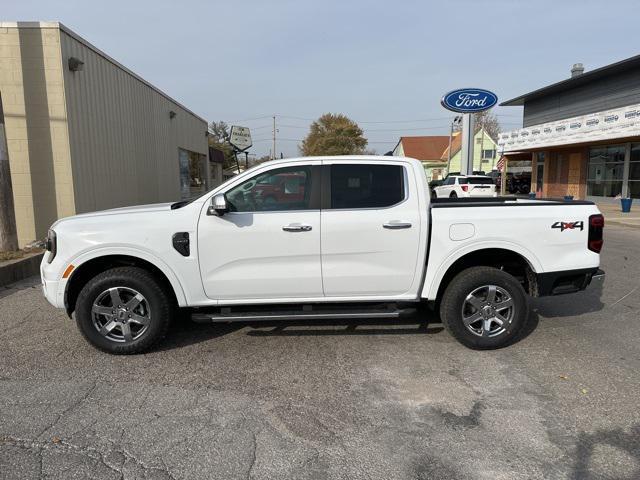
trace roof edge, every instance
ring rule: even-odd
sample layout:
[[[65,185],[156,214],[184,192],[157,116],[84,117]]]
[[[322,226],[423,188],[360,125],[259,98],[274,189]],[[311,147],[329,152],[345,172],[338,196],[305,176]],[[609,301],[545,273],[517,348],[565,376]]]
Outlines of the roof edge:
[[[600,75],[606,72],[607,70],[622,67],[629,63],[640,61],[640,55],[636,55],[592,70],[589,70],[575,77],[570,77],[532,91],[505,101],[500,103],[499,106],[522,106],[527,98],[537,96],[545,92],[545,91],[555,89],[576,82],[581,83],[586,77],[587,81],[591,77]]]
[[[162,96],[169,101],[206,124],[208,127],[208,121],[168,95],[163,91],[146,80],[101,50],[81,36],[60,22],[56,21],[13,21],[11,22],[0,22],[0,28],[32,28],[36,29],[51,28],[58,29],[71,37],[108,61]]]

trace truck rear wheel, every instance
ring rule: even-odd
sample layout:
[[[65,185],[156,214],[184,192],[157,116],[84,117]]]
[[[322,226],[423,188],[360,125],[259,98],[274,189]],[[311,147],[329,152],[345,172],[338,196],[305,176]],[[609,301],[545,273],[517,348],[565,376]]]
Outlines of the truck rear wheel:
[[[77,299],[75,312],[77,325],[84,337],[98,349],[114,354],[130,354],[141,353],[151,348],[165,336],[174,313],[174,309],[163,287],[153,275],[144,269],[133,267],[118,267],[103,272],[94,277],[84,286]]]
[[[440,314],[444,327],[462,344],[473,349],[493,349],[506,346],[513,342],[523,330],[530,316],[530,305],[522,284],[511,275],[501,270],[490,267],[471,267],[457,274],[445,290],[440,307]]]

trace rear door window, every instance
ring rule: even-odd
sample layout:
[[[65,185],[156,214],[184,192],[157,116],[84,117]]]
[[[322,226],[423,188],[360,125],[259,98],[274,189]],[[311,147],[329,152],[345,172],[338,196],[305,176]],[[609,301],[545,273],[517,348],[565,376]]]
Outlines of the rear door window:
[[[475,185],[486,184],[493,184],[493,182],[491,178],[487,176],[488,177],[471,177],[467,179],[469,184]]]
[[[330,187],[331,197],[330,208],[337,209],[380,208],[392,206],[404,200],[405,196],[404,168],[400,165],[343,164],[335,164],[330,166]]]

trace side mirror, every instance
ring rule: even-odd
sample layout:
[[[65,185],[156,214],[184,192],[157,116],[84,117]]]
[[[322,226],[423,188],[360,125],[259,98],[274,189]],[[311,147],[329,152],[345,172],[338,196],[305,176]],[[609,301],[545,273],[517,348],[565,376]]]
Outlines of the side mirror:
[[[222,216],[229,211],[226,200],[225,194],[221,193],[222,194],[217,194],[213,197],[212,201],[212,205],[208,209],[208,215],[213,215]]]

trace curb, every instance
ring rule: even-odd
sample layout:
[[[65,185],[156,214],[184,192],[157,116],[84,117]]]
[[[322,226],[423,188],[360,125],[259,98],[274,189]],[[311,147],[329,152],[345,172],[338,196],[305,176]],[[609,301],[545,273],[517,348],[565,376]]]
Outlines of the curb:
[[[622,220],[618,219],[611,218],[607,219],[605,216],[605,227],[606,229],[606,225],[626,227],[636,229],[640,229],[640,223],[630,223],[626,222],[623,218]]]
[[[20,259],[12,260],[0,265],[0,286],[4,286],[21,280],[39,274],[39,267],[45,252],[31,255]]]

